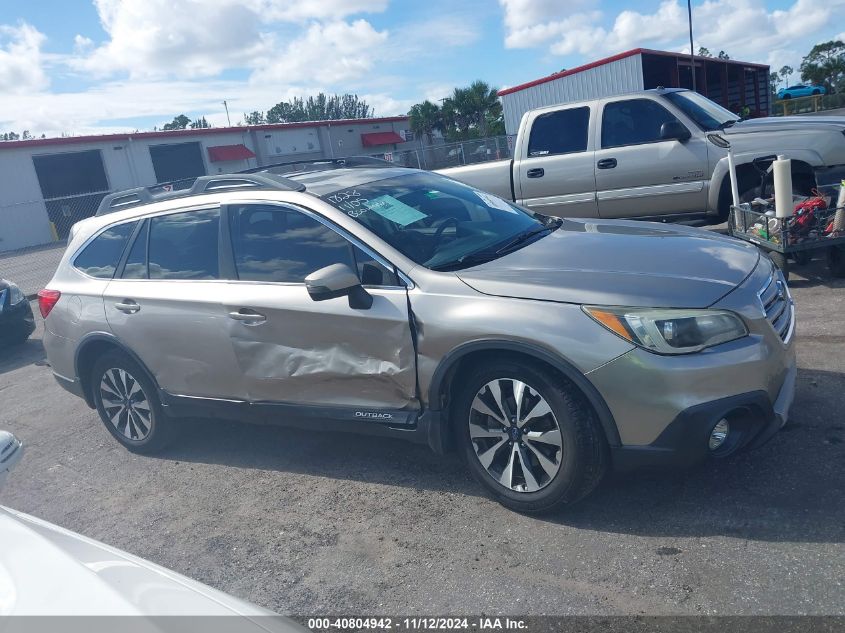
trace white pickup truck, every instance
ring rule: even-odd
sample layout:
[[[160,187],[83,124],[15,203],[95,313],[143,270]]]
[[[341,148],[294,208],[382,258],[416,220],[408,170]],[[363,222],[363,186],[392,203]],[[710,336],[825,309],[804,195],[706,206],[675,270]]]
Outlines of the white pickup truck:
[[[726,151],[707,140],[707,134],[717,132],[729,141],[736,160],[740,195],[745,200],[755,198],[761,182],[761,173],[777,154],[792,159],[795,193],[808,194],[818,181],[829,182],[845,173],[845,118],[809,116],[740,120],[737,116],[694,91],[678,89],[656,89],[582,102],[564,104],[528,111],[521,120],[512,159],[439,170],[439,173],[514,201],[542,214],[567,217],[640,218],[678,219],[705,215],[725,220],[731,202]]]

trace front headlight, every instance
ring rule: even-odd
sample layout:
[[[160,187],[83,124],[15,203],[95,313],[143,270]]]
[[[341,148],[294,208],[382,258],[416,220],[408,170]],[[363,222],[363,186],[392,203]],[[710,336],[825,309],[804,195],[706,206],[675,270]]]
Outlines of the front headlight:
[[[23,293],[17,285],[7,280],[3,280],[8,284],[9,296],[9,305],[13,306],[18,304],[26,299],[25,295]]]
[[[661,354],[683,354],[697,352],[709,347],[744,337],[749,333],[744,323],[735,313],[721,310],[638,308],[583,306],[584,311],[596,321],[614,333],[628,341],[647,350]]]

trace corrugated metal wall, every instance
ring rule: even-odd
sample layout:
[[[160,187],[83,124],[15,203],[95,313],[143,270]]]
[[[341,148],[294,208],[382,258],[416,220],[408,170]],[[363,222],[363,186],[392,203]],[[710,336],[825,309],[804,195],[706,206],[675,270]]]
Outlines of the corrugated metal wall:
[[[576,101],[586,100],[636,91],[643,89],[642,57],[640,53],[580,72],[536,85],[501,97],[507,134],[516,134],[522,117],[525,112],[540,107]]]

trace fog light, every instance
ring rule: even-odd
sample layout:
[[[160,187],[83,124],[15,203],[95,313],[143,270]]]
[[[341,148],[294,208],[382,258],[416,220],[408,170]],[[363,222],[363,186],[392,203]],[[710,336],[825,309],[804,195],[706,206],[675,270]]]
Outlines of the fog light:
[[[728,421],[723,418],[714,426],[711,432],[708,444],[710,450],[716,450],[724,443],[728,435],[730,428]]]

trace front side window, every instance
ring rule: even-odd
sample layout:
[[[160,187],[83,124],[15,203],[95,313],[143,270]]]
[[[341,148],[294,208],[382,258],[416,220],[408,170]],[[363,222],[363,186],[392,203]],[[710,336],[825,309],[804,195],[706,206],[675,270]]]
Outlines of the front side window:
[[[90,276],[103,279],[112,279],[126,244],[134,229],[136,221],[117,225],[105,230],[90,243],[85,248],[74,260],[74,266],[81,271]]]
[[[315,219],[299,211],[266,205],[245,205],[230,208],[230,231],[237,275],[240,280],[286,283],[303,283],[306,276],[328,265],[342,263],[355,270],[363,271],[363,263],[360,269],[356,260],[356,248],[338,233]],[[376,273],[370,273],[370,279],[376,279]],[[383,282],[380,273],[377,281]]]
[[[668,110],[659,104],[649,99],[632,99],[623,101],[612,102],[605,105],[602,120],[602,147],[607,148],[646,143],[661,141],[661,128],[664,123],[678,120]]]
[[[154,217],[150,220],[148,255],[149,279],[192,280],[219,279],[218,254],[218,237],[220,209],[204,209]]]
[[[589,107],[580,107],[548,113],[537,117],[532,126],[529,139],[528,152],[529,157],[572,153],[586,151],[588,140],[588,129],[590,113]]]
[[[325,193],[321,198],[365,227],[411,260],[434,270],[453,270],[495,259],[546,235],[559,226],[554,220],[533,214],[498,197],[436,174],[415,172]]]

